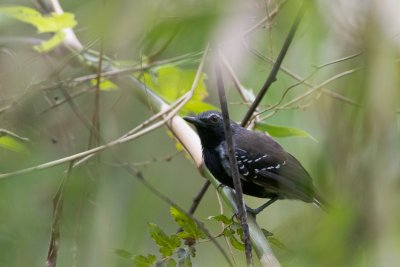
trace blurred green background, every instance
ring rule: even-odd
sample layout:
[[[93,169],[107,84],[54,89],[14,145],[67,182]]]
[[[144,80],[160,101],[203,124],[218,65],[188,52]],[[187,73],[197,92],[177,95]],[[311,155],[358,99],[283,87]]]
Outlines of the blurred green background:
[[[335,207],[328,215],[312,205],[293,201],[279,201],[257,217],[259,225],[272,232],[285,247],[272,246],[283,266],[400,266],[400,98],[399,79],[400,23],[394,11],[400,7],[396,1],[323,1],[311,2],[283,64],[288,71],[315,86],[319,85],[338,75],[343,75],[288,108],[278,109],[267,119],[268,123],[304,129],[319,141],[303,138],[279,138],[279,142],[299,159],[312,176],[321,193]],[[272,67],[270,63],[255,55],[254,50],[268,58],[276,58],[302,1],[181,1],[71,0],[60,3],[66,12],[74,13],[78,24],[74,29],[81,42],[95,51],[104,50],[104,54],[123,65],[133,65],[141,62],[165,60],[190,53],[201,52],[209,42],[219,42],[243,86],[257,93]],[[159,254],[147,230],[147,222],[154,222],[169,234],[176,233],[177,226],[169,213],[169,206],[151,193],[136,179],[115,162],[114,153],[143,172],[145,179],[182,207],[189,208],[193,197],[205,181],[184,152],[177,153],[174,140],[167,136],[167,128],[161,128],[136,140],[102,153],[82,167],[74,169],[65,188],[58,266],[133,266],[133,262],[115,255],[114,249],[123,249],[136,254]],[[49,38],[50,34],[38,34],[35,28],[0,14],[0,127],[29,139],[26,152],[16,152],[0,146],[0,173],[8,173],[87,150],[90,131],[67,103],[44,112],[64,96],[59,87],[47,90],[42,89],[59,82],[93,73],[77,64],[66,64],[66,55],[57,50],[42,54],[32,51],[32,40]],[[53,199],[69,166],[65,165],[0,180],[0,266],[44,266],[51,235]],[[100,131],[103,140],[113,140],[141,123],[153,114],[137,97],[131,88],[100,92]],[[227,266],[226,261],[210,242],[196,245],[197,254],[193,261],[193,266]],[[262,103],[261,110],[279,102],[285,90],[299,81],[281,71]],[[231,117],[238,122],[242,119],[247,108],[226,75]],[[220,213],[215,190],[210,188],[195,215],[201,220]],[[95,91],[88,90],[73,100],[81,115],[91,119],[94,108]],[[212,64],[206,66],[208,97],[207,102],[218,106]],[[313,89],[303,82],[289,91],[281,106]],[[267,23],[243,37],[242,33],[270,14],[275,14]],[[21,5],[36,8],[39,1],[2,1],[1,5]],[[200,59],[198,55],[178,67],[196,70]],[[238,267],[246,264],[243,253],[235,249],[234,254]],[[254,208],[263,200],[246,197],[246,202]],[[220,230],[218,224],[207,221],[206,225],[215,234]],[[65,87],[71,95],[89,86]],[[317,67],[352,55],[356,55],[321,68]],[[227,250],[225,242],[221,237],[219,241]],[[228,217],[232,213],[225,208]]]

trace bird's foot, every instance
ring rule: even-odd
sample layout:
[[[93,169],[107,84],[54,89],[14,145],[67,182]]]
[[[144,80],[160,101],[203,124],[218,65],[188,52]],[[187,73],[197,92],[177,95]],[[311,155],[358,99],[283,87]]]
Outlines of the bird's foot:
[[[219,193],[221,193],[221,192],[226,185],[225,185],[221,183],[221,184],[218,185],[217,188],[216,188]]]
[[[259,207],[255,209],[253,209],[249,207],[246,205],[246,209],[247,213],[248,213],[255,217],[266,208],[276,201],[277,199],[278,201],[278,197],[273,197],[265,203]]]

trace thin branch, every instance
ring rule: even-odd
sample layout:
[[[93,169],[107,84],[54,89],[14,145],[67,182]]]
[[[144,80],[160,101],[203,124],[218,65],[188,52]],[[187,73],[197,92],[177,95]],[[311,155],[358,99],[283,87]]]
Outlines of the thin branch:
[[[224,86],[223,79],[219,63],[219,57],[216,64],[216,76],[217,86],[220,104],[221,109],[223,118],[225,138],[227,145],[230,167],[231,174],[234,186],[237,206],[238,206],[238,211],[240,223],[243,231],[243,236],[245,249],[246,261],[248,266],[253,266],[253,262],[251,250],[250,236],[247,221],[247,215],[245,206],[243,198],[243,193],[235,154],[235,150],[232,137],[232,133],[228,109]]]
[[[337,99],[346,103],[359,107],[361,107],[361,105],[353,100],[341,95],[326,88],[322,88],[322,93],[323,93],[329,96]],[[298,81],[311,88],[317,87],[313,84],[309,82],[304,78],[296,74],[287,68],[283,66],[281,66],[281,70],[289,76]],[[273,60],[263,55],[256,50],[250,47],[247,47],[249,51],[255,55],[259,58],[271,64],[275,64],[276,61]],[[342,61],[350,59],[358,55],[356,53],[355,55],[349,56],[339,59],[335,60],[335,62],[342,62]],[[326,64],[319,66],[321,68],[331,65],[333,61]]]
[[[266,81],[262,87],[256,98],[250,107],[243,119],[241,124],[244,128],[247,125],[257,107],[272,84],[272,83],[276,81],[276,77],[285,56],[288,50],[296,32],[300,22],[305,12],[308,5],[308,1],[303,1],[303,3],[299,10],[290,30],[287,36],[279,54],[275,63]]]
[[[269,12],[268,13],[263,19],[248,29],[243,33],[243,36],[246,36],[251,33],[258,28],[262,26],[266,23],[268,22],[270,24],[271,22],[276,16],[281,8],[286,4],[286,0],[283,0],[282,2],[277,5],[274,9]]]
[[[57,263],[57,258],[59,249],[60,241],[60,225],[63,208],[64,196],[64,192],[65,186],[71,174],[72,170],[73,162],[71,162],[69,166],[66,174],[62,181],[56,194],[53,198],[53,219],[51,231],[51,238],[49,246],[48,253],[45,265],[45,267],[55,267]]]
[[[255,96],[253,95],[249,95],[249,93],[246,93],[246,89],[247,90],[241,83],[239,79],[235,73],[232,67],[226,58],[223,53],[220,53],[220,58],[224,67],[227,71],[235,86],[239,93],[239,94],[244,101],[250,106],[253,101],[255,100]]]
[[[362,55],[363,52],[358,52],[360,53],[357,53],[344,57],[328,62],[318,66],[315,66],[316,69],[320,69],[331,65],[335,64],[352,59],[357,57],[361,55]]]
[[[4,136],[9,136],[24,142],[28,142],[30,141],[29,138],[24,137],[17,135],[17,134],[5,129],[1,129],[0,127],[0,138]]]
[[[97,70],[97,74],[95,88],[96,86],[95,93],[93,110],[92,119],[92,126],[90,129],[89,140],[88,145],[88,149],[95,145],[99,145],[100,141],[100,88],[102,80],[101,72],[103,68],[104,42],[104,33],[105,32],[101,31],[100,44]],[[103,2],[102,13],[103,13],[105,6],[105,2]]]
[[[159,122],[155,123],[148,127],[131,135],[121,138],[115,140],[108,143],[109,144],[99,146],[76,154],[56,160],[52,161],[32,167],[24,169],[19,170],[14,172],[0,174],[0,179],[3,179],[18,175],[25,174],[46,169],[75,160],[103,151],[111,147],[122,144],[135,139],[163,126],[169,120],[177,113],[182,106],[182,103],[170,112],[168,112],[168,115]],[[165,113],[163,110],[161,113]]]
[[[225,234],[224,236],[223,234],[225,242],[228,248],[232,258],[234,265],[237,266],[237,262],[236,262],[231,243],[230,243],[228,238]],[[222,216],[224,214],[224,210],[221,198],[219,193],[218,190],[215,190],[216,196],[218,203],[219,208],[219,212]],[[224,231],[225,227],[225,226],[223,222],[219,223],[221,224],[222,232]]]
[[[160,191],[155,187],[149,183],[148,183],[146,179],[144,179],[143,174],[135,169],[134,169],[129,163],[124,166],[126,171],[130,174],[135,177],[151,192],[157,197],[167,203],[171,206],[173,206],[196,222],[199,227],[208,237],[218,249],[224,257],[230,266],[234,266],[233,265],[228,256],[221,246],[210,233],[207,228],[203,225],[203,223],[196,219],[192,214],[188,213],[176,203],[169,198]]]
[[[192,205],[191,206],[188,211],[189,214],[194,214],[201,200],[207,191],[211,183],[208,179],[203,185],[200,190],[197,194],[193,199]]]
[[[260,119],[264,120],[270,117],[274,114],[280,109],[284,109],[297,102],[301,100],[319,90],[331,82],[336,80],[340,78],[354,73],[360,69],[353,69],[338,74],[316,86],[312,89],[297,97],[288,102],[281,106],[275,108],[275,110],[271,113],[270,113]]]

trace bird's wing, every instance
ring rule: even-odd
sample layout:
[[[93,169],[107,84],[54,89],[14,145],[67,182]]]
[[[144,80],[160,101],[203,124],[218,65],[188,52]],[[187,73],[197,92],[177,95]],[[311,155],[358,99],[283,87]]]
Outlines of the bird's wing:
[[[300,199],[307,202],[313,201],[315,193],[311,178],[307,171],[303,168],[299,161],[290,154],[285,151],[278,143],[271,138],[261,133],[253,132],[243,129],[248,133],[237,133],[235,140],[235,151],[237,156],[239,171],[241,167],[249,173],[245,176],[242,172],[241,174],[249,181],[265,188],[267,192],[277,194],[283,198],[296,199]],[[240,137],[240,134],[246,136],[246,138]]]

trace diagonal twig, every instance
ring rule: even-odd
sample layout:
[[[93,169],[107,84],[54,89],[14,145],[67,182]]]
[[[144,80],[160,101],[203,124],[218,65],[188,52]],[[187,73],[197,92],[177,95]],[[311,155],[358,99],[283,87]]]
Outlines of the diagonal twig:
[[[300,22],[305,12],[308,5],[308,1],[304,1],[298,12],[290,30],[287,36],[279,54],[273,67],[266,81],[262,87],[256,98],[245,115],[242,121],[241,125],[244,127],[247,125],[253,114],[256,109],[272,84],[272,83],[276,81],[276,77],[285,56],[287,52],[297,30]]]

